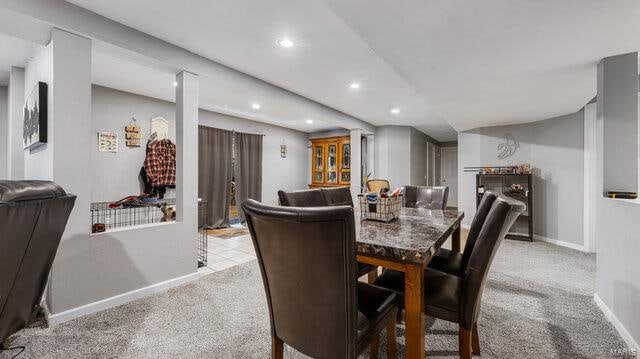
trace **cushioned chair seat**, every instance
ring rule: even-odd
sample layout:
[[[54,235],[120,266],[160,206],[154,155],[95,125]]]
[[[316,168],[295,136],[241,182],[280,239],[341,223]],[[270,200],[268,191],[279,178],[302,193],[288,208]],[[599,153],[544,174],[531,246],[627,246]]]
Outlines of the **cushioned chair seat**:
[[[432,269],[427,268],[425,272],[425,288],[426,314],[452,321],[457,322],[460,302],[463,286],[463,279],[456,276]],[[397,293],[401,297],[398,302],[398,306],[404,308],[404,273],[397,271],[388,269],[379,277],[375,280],[374,285],[387,288]]]
[[[358,343],[366,343],[365,346],[372,341],[370,337],[378,334],[387,324],[390,316],[395,316],[397,312],[397,295],[393,291],[359,282],[357,283],[358,301],[358,312],[357,335]]]
[[[458,276],[463,276],[463,257],[462,253],[457,252],[449,250],[444,248],[440,248],[432,258],[429,264],[429,268],[435,269],[443,272],[452,274]]]
[[[425,313],[429,316],[435,317],[454,322],[458,322],[460,302],[463,290],[463,286],[464,280],[459,277],[433,269],[427,268],[425,274],[426,302]]]

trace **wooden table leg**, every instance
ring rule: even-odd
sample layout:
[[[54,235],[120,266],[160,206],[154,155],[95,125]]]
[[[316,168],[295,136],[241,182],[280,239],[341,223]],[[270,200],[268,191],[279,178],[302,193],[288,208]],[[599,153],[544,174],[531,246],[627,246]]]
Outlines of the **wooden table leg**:
[[[461,250],[461,226],[459,226],[453,231],[452,236],[452,250],[456,252],[460,252]]]
[[[405,349],[407,358],[412,359],[425,358],[425,346],[424,299],[424,265],[416,264],[410,264],[406,266],[405,277]]]

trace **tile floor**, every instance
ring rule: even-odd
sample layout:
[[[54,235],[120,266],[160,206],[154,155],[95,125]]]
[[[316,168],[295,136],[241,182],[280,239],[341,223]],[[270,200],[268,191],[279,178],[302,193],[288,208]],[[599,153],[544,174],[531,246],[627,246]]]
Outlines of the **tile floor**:
[[[208,265],[199,269],[201,276],[227,269],[236,265],[244,263],[256,259],[254,250],[250,235],[248,234],[227,239],[211,236],[208,237]]]

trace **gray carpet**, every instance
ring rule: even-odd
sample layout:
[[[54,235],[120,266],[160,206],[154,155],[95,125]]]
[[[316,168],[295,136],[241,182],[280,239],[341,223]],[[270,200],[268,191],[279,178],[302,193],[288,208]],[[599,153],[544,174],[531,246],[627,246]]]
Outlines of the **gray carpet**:
[[[137,301],[93,315],[71,321],[51,329],[31,328],[13,336],[13,345],[27,345],[27,351],[21,358],[268,358],[270,351],[268,313],[257,262],[253,261],[203,278],[165,293]],[[624,343],[593,302],[595,256],[543,243],[505,241],[500,249],[493,266],[483,298],[482,313],[479,322],[482,358],[596,358],[611,357],[612,350],[626,348]],[[457,326],[438,320],[429,320],[426,345],[428,358],[457,358]],[[403,325],[398,327],[399,357],[404,357]],[[305,358],[287,347],[286,358]],[[8,353],[2,353],[0,358],[9,358]],[[383,347],[381,357],[387,357]]]

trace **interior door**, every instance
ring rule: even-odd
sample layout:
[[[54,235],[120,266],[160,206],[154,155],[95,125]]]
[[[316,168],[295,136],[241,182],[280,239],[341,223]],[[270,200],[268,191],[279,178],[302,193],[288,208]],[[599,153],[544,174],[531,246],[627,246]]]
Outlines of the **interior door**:
[[[458,187],[458,174],[457,147],[441,147],[441,164],[442,186],[449,186],[448,207],[457,207],[458,199],[457,201]]]

